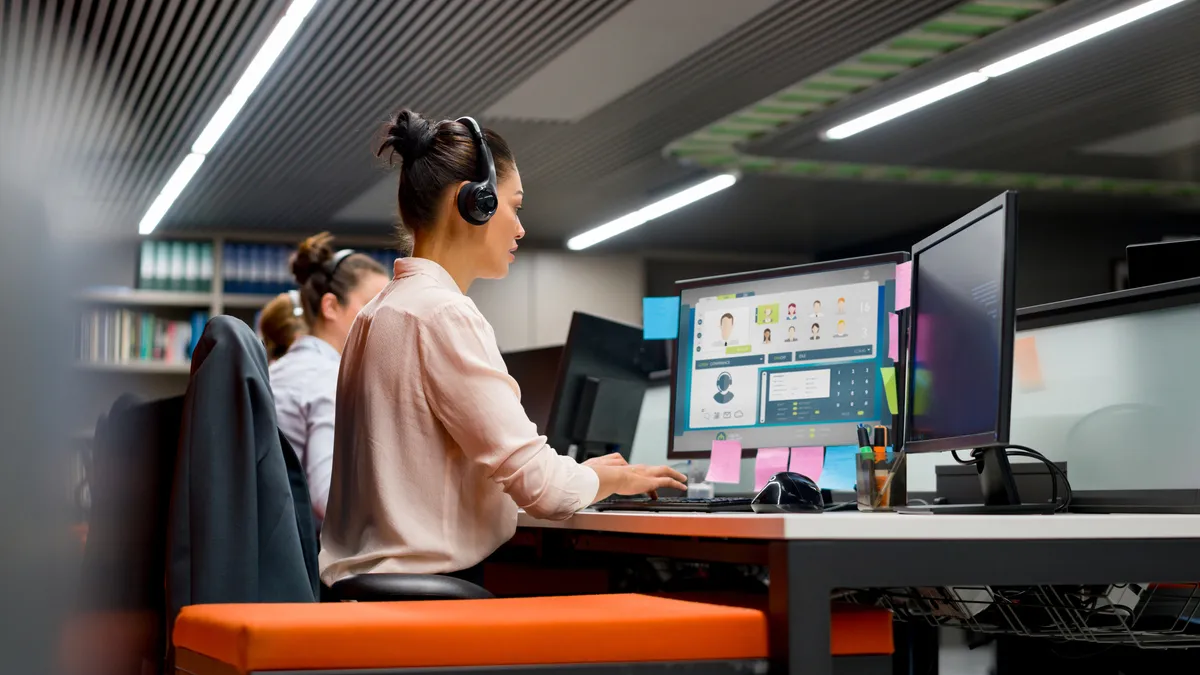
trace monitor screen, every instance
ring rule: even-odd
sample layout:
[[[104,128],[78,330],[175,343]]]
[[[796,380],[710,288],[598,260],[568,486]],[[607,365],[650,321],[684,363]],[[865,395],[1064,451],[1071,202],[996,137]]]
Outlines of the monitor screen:
[[[1011,239],[1016,226],[1008,221],[1014,215],[1001,198],[978,210],[918,245],[914,250],[910,338],[909,420],[905,426],[906,446],[911,451],[965,450],[1007,440],[1007,420],[1011,389],[1011,360],[1014,319]]]
[[[672,395],[672,458],[710,452],[713,440],[740,440],[743,449],[803,446],[835,446],[855,443],[858,424],[890,424],[891,419],[878,369],[894,364],[888,357],[889,337],[888,311],[894,306],[895,267],[906,258],[902,253],[680,283],[680,325]]]
[[[603,415],[612,411],[601,395],[599,409],[596,398],[589,400],[588,379],[637,384],[644,392],[651,374],[665,369],[667,360],[661,342],[645,341],[641,328],[575,311],[572,317],[566,344],[562,350],[545,432],[551,446],[561,454],[570,454],[572,445],[587,443],[598,440],[577,436],[579,416]],[[628,456],[638,420],[638,414],[630,414],[616,421],[589,419],[589,427],[595,429],[602,423],[608,427],[606,443],[621,446],[615,450]],[[635,388],[619,388],[637,398],[635,410],[640,413],[641,395],[632,393]],[[612,427],[619,427],[617,435],[623,438],[624,442],[613,441]],[[581,405],[589,405],[593,409],[581,410]]]
[[[510,376],[516,380],[521,393],[521,402],[530,420],[537,424],[538,434],[546,434],[548,419],[553,402],[558,370],[563,352],[563,346],[548,347],[510,352],[502,354]]]

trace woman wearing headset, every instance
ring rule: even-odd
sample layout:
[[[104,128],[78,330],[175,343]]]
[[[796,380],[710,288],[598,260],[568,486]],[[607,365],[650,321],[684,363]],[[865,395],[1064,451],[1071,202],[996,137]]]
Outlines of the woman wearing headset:
[[[302,241],[292,258],[291,265],[299,288],[297,300],[307,328],[307,334],[296,337],[287,352],[270,366],[269,371],[279,427],[295,451],[305,471],[315,520],[319,529],[326,513],[334,446],[334,418],[339,362],[351,324],[361,307],[387,284],[388,278],[382,267],[372,257],[346,250],[336,252],[331,248],[332,237],[326,232]]]
[[[350,575],[369,572],[448,573],[478,580],[477,565],[515,533],[518,506],[538,518],[561,519],[609,495],[651,493],[661,488],[685,489],[683,475],[666,467],[627,466],[619,457],[601,457],[582,465],[550,448],[522,409],[515,381],[507,373],[491,327],[465,292],[476,279],[505,277],[524,232],[518,216],[524,198],[520,176],[508,144],[492,131],[482,132],[473,120],[431,122],[406,109],[392,118],[379,154],[401,159],[398,198],[403,244],[411,246],[412,256],[396,260],[393,281],[362,310],[347,340],[339,383],[333,477],[320,557],[322,582],[329,585]]]
[[[298,337],[307,331],[298,290],[292,290],[285,293],[281,293],[266,304],[261,311],[257,323],[258,332],[266,350],[269,363],[273,363],[284,355]]]

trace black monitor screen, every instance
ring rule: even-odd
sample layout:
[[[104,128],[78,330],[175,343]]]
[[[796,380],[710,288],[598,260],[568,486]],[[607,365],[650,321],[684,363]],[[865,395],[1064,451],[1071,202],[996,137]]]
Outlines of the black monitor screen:
[[[905,435],[915,451],[965,449],[1007,440],[1007,413],[1011,388],[1003,380],[1011,375],[1011,367],[1004,364],[1011,356],[1012,320],[1005,321],[1005,312],[1013,313],[1007,290],[1013,282],[1006,277],[1011,233],[1006,219],[1010,214],[1001,206],[961,227],[926,248],[915,249],[912,306],[910,418]]]

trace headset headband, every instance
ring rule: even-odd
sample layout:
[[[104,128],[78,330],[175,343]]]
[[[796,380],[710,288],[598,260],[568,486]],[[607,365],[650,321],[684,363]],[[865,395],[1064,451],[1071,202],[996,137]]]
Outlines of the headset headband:
[[[289,298],[292,306],[292,314],[296,317],[303,317],[303,309],[301,303],[301,296],[299,290],[293,289],[287,292]]]
[[[331,281],[336,274],[338,268],[346,258],[355,253],[354,249],[343,249],[335,253],[330,262],[328,276]]]
[[[477,165],[478,171],[477,180],[495,188],[497,181],[494,161],[480,126],[474,118],[465,115],[456,121],[466,126],[477,149]]]

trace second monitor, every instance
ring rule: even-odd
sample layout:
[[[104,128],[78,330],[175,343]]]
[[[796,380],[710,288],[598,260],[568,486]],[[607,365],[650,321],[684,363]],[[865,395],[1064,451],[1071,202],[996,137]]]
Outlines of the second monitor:
[[[680,321],[671,392],[671,433],[668,457],[674,459],[708,456],[714,440],[739,440],[743,449],[804,446],[855,445],[858,425],[891,425],[880,369],[893,366],[888,314],[893,309],[896,266],[907,260],[907,254],[896,253],[680,282]]]

